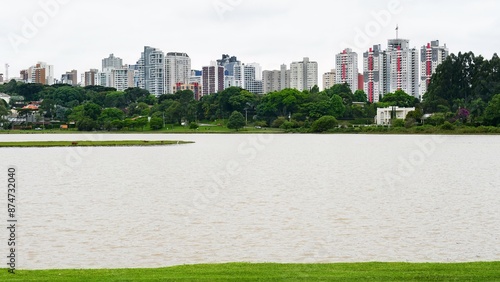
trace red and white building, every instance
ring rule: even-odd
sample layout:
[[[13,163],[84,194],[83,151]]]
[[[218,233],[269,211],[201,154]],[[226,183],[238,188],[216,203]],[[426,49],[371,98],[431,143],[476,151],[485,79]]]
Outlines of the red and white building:
[[[388,78],[386,64],[387,66],[387,57],[385,51],[382,51],[381,45],[375,45],[366,52],[365,52],[363,56],[364,76],[364,91],[366,94],[370,103],[375,103],[379,102],[382,96],[388,92],[387,82],[386,77]]]
[[[388,57],[387,58],[389,64],[388,68],[389,76],[389,87],[388,92],[392,93],[398,90],[402,90],[410,95],[420,99],[419,84],[420,84],[419,73],[419,58],[417,48],[410,48],[409,40],[405,39],[391,39],[388,43],[388,48],[386,52]]]
[[[380,101],[385,94],[389,93],[393,93],[398,90],[402,90],[408,94],[417,98],[421,99],[419,90],[420,78],[420,72],[417,48],[409,48],[409,40],[401,39],[391,39],[388,43],[388,49],[382,50],[381,45],[376,45],[365,52],[363,57],[364,79],[364,90],[368,97],[369,102],[375,103]]]
[[[421,98],[426,93],[429,85],[431,81],[432,75],[436,72],[437,66],[444,62],[449,55],[449,51],[446,45],[440,47],[439,40],[435,40],[437,41],[432,41],[425,46],[422,46],[421,51],[421,71],[420,94]]]
[[[336,55],[336,75],[335,84],[342,84],[347,83],[352,91],[355,92],[358,88],[358,57],[357,53],[353,52],[352,49],[347,48],[340,53]]]

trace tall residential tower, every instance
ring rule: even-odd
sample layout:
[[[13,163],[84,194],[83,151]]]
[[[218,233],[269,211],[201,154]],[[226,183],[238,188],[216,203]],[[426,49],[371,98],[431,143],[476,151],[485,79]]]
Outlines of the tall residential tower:
[[[446,45],[440,47],[439,40],[429,42],[426,46],[422,46],[421,51],[421,74],[420,89],[420,93],[421,99],[425,93],[426,93],[432,77],[436,70],[437,66],[444,62],[449,55],[449,51]]]
[[[353,93],[358,89],[358,57],[357,53],[353,52],[352,49],[347,48],[340,53],[336,55],[336,75],[335,84],[342,84],[347,83]]]
[[[293,62],[290,67],[290,88],[296,89],[300,91],[309,90],[318,85],[318,63],[309,60],[306,56],[301,62]]]

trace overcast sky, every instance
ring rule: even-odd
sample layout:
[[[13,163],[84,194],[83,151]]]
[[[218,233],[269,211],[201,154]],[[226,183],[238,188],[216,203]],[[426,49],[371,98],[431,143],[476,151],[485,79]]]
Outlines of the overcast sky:
[[[346,1],[306,0],[184,0],[180,1],[160,0],[1,0],[2,16],[0,23],[0,73],[4,73],[5,62],[10,64],[10,77],[18,77],[21,69],[27,68],[41,60],[55,66],[55,77],[59,79],[62,73],[76,68],[80,74],[92,68],[101,69],[101,60],[112,53],[121,58],[128,64],[133,64],[138,60],[145,45],[159,48],[165,52],[185,52],[192,58],[192,69],[198,69],[225,54],[236,56],[244,63],[260,62],[264,70],[278,69],[283,62],[288,65],[305,57],[318,62],[321,82],[321,74],[334,68],[334,56],[347,46],[359,52],[361,67],[361,53],[374,44],[387,45],[387,39],[396,37],[395,29],[398,24],[400,38],[410,39],[410,44],[418,48],[436,38],[448,46],[451,52],[472,51],[489,59],[494,53],[499,51],[500,41],[500,2],[496,0],[460,1],[442,0],[352,0]],[[47,9],[43,3],[52,3]]]

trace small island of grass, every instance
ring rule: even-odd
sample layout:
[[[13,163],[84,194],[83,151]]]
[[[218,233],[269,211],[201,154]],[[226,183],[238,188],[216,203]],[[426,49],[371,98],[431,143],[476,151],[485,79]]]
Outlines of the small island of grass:
[[[184,144],[190,144],[195,142],[185,141],[169,141],[161,140],[157,141],[139,140],[127,140],[125,141],[37,141],[15,142],[0,142],[0,148],[10,147],[23,148],[65,147],[119,147],[152,146],[181,145]]]

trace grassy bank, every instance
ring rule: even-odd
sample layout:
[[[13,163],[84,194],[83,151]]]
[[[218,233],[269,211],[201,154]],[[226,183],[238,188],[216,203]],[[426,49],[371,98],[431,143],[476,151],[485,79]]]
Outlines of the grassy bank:
[[[445,264],[426,263],[422,264],[398,263],[364,263],[342,264],[250,264],[242,263],[182,266],[154,269],[85,270],[57,270],[35,271],[18,271],[13,275],[8,273],[6,269],[1,270],[0,281],[135,281],[498,281],[500,277],[500,262],[477,262],[479,263]]]
[[[270,128],[257,128],[250,126],[238,131],[231,130],[223,126],[200,126],[198,129],[194,130],[184,126],[172,126],[159,130],[153,130],[146,128],[143,130],[124,130],[108,131],[86,132],[79,131],[75,129],[67,130],[54,129],[50,130],[4,130],[0,131],[0,135],[3,134],[87,134],[91,133],[102,134],[270,134],[299,133],[306,134],[311,133],[309,128],[294,128],[290,129]],[[490,127],[482,126],[478,127],[458,126],[454,126],[450,128],[444,128],[441,126],[417,126],[409,128],[401,127],[354,126],[347,126],[332,129],[324,133],[335,134],[379,134],[428,135],[500,135],[500,127]]]
[[[0,134],[87,134],[91,133],[100,134],[169,134],[255,134],[253,133],[262,134],[284,133],[284,129],[264,128],[258,129],[254,127],[248,127],[237,131],[228,129],[227,127],[217,126],[200,126],[198,129],[194,130],[184,126],[176,126],[174,127],[170,127],[159,130],[153,130],[146,128],[143,130],[124,130],[102,131],[91,132],[79,131],[75,129],[65,130],[56,129],[38,130],[0,130]]]
[[[133,141],[39,141],[17,142],[0,142],[0,147],[19,147],[23,148],[38,147],[76,147],[74,146],[83,147],[114,147],[123,146],[121,147],[130,146],[156,146],[173,145],[188,144],[194,142],[178,141],[146,141],[142,140],[140,141],[135,140]]]

